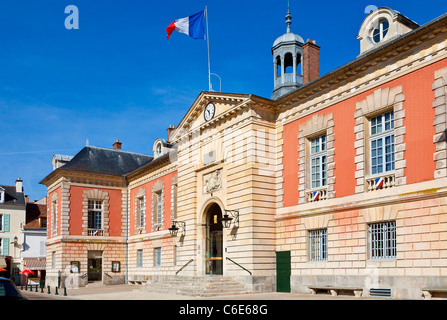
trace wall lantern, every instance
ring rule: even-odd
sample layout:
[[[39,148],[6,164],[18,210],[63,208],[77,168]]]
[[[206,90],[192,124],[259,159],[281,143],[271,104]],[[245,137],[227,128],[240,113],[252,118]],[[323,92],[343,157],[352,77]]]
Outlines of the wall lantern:
[[[230,228],[232,221],[235,229],[239,227],[239,211],[237,210],[225,210],[225,214],[223,216],[220,220],[223,224],[223,227],[226,228]]]
[[[180,221],[176,220],[173,220],[172,223],[171,227],[168,229],[170,234],[172,237],[176,237],[178,232],[181,229],[177,226],[180,226],[182,230],[182,232],[185,232],[185,226],[186,226],[185,222]]]

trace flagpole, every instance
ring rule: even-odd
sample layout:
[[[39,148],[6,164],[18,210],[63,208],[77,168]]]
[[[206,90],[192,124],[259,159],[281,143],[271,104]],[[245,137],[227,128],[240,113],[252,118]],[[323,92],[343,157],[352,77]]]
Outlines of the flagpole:
[[[207,41],[208,60],[208,75],[209,87],[209,91],[212,91],[211,80],[210,63],[210,55],[209,42],[209,38],[208,21],[208,16],[207,5],[205,8],[206,21]]]

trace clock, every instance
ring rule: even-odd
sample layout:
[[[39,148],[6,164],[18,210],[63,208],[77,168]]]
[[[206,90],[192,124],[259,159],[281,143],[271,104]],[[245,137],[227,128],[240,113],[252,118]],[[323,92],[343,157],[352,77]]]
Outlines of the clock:
[[[204,117],[206,121],[208,121],[212,119],[214,117],[215,113],[215,107],[213,103],[209,103],[205,108],[204,113]]]

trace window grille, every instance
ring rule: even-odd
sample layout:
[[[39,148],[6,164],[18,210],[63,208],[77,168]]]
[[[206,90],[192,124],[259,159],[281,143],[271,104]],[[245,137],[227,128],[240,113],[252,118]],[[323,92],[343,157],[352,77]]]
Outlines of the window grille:
[[[322,229],[318,230],[315,230],[309,231],[309,240],[310,246],[309,248],[310,252],[310,261],[327,261],[327,229]]]
[[[392,297],[392,289],[390,288],[370,288],[369,291],[369,296],[372,297]]]
[[[154,251],[154,266],[156,267],[160,267],[161,265],[161,248],[155,248]]]
[[[141,249],[137,251],[137,267],[143,267],[143,250]]]
[[[392,222],[376,223],[369,225],[370,245],[370,259],[391,259],[396,258],[396,225],[395,221]]]

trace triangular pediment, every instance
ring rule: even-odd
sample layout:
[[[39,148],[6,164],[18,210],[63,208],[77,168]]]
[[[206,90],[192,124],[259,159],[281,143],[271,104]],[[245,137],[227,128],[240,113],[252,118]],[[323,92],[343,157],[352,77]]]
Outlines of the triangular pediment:
[[[214,123],[226,116],[236,109],[244,107],[252,101],[252,95],[244,94],[237,94],[213,92],[202,92],[195,101],[170,137],[170,142],[174,142],[187,133],[198,129],[204,125]],[[205,120],[205,115],[204,113],[207,105],[211,103],[214,104],[215,109],[213,116]]]

